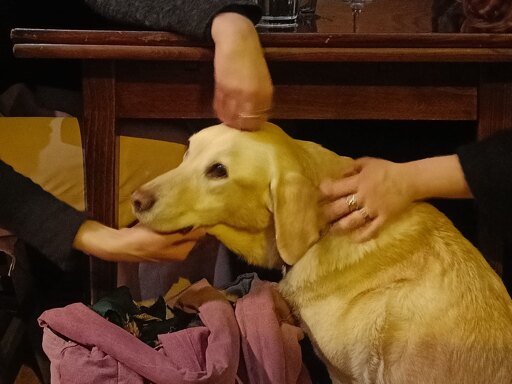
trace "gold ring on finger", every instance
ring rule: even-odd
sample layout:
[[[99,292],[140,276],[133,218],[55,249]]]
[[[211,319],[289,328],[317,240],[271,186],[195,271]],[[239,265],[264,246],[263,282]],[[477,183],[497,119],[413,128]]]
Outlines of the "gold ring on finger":
[[[371,221],[372,219],[370,215],[364,206],[363,208],[362,208],[358,210],[359,214],[363,217],[364,221],[367,222]]]
[[[269,110],[270,109],[264,109],[262,110],[255,111],[248,113],[239,113],[238,116],[243,119],[255,119],[260,118],[268,114]]]
[[[262,117],[264,115],[262,114],[239,114],[238,116],[243,119],[257,119]]]
[[[355,194],[352,194],[346,198],[346,203],[350,213],[359,209],[357,198]]]

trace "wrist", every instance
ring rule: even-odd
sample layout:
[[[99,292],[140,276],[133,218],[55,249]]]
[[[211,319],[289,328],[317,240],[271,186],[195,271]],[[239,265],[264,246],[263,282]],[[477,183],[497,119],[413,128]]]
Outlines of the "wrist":
[[[461,165],[456,155],[443,156],[427,158],[403,164],[406,172],[404,177],[406,181],[410,186],[411,192],[415,200],[422,200],[432,198],[470,198],[471,194],[467,185]]]
[[[106,260],[112,260],[114,255],[116,254],[115,248],[116,240],[118,231],[93,220],[86,220],[80,227],[75,237],[73,244],[74,248],[83,252],[100,258]]]
[[[252,41],[255,37],[258,42],[258,36],[252,21],[246,17],[238,13],[232,12],[221,12],[213,19],[211,29],[211,35],[216,47],[232,41],[243,40],[250,39],[247,41]]]
[[[412,161],[410,162],[396,164],[399,169],[399,174],[403,184],[404,188],[404,192],[411,202],[423,200],[429,198],[427,189],[425,191],[425,184],[422,179],[421,171],[423,173],[421,161]]]

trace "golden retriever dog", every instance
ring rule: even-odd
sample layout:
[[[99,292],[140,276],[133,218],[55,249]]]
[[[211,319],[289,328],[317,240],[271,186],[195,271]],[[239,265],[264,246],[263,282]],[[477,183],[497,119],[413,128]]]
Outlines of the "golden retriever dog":
[[[340,156],[314,143],[292,139],[277,126],[268,123],[258,132],[244,132],[221,125],[206,128],[190,138],[190,145],[181,165],[144,185],[132,195],[134,211],[141,222],[161,232],[172,232],[200,226],[250,263],[271,268],[289,267],[279,286],[283,296],[290,304],[336,383],[449,384],[512,384],[512,302],[502,282],[474,246],[470,244],[444,215],[428,203],[417,203],[383,228],[375,239],[361,243],[354,240],[352,234],[331,233],[319,207],[319,184],[323,179],[340,177],[350,168],[352,159]]]

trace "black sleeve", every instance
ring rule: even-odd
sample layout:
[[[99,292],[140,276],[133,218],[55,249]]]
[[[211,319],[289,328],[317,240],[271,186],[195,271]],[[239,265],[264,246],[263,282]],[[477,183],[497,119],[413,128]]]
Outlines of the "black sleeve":
[[[508,228],[512,231],[512,130],[503,132],[485,140],[461,147],[458,151],[458,155],[467,182],[481,212],[487,216],[490,220],[503,228]]]
[[[0,226],[14,233],[18,237],[37,249],[61,268],[66,270],[72,268],[76,262],[71,258],[73,240],[80,226],[87,218],[85,214],[76,210],[44,190],[28,178],[18,173],[11,167],[4,162],[0,160]]]
[[[99,14],[113,21],[129,24],[139,27],[148,28],[154,30],[167,30],[197,38],[206,41],[211,40],[210,29],[212,20],[218,13],[228,11],[243,14],[256,24],[261,16],[261,10],[254,0],[85,0],[86,4]]]

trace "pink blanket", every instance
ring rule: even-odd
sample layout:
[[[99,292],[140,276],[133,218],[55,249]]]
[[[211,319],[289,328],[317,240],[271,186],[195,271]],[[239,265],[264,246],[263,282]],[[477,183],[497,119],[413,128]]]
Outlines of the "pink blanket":
[[[44,329],[43,347],[51,362],[52,383],[92,383],[158,383],[223,383],[244,383],[273,384],[312,383],[302,363],[299,342],[303,337],[302,330],[293,325],[289,309],[272,284],[255,279],[249,293],[236,302],[236,313],[222,294],[203,280],[193,285],[181,294],[176,303],[180,308],[198,310],[204,326],[185,329],[177,332],[159,335],[162,347],[156,351],[124,330],[106,320],[82,304],[78,303],[44,312],[38,321]]]

